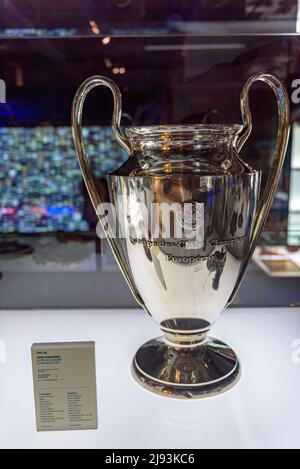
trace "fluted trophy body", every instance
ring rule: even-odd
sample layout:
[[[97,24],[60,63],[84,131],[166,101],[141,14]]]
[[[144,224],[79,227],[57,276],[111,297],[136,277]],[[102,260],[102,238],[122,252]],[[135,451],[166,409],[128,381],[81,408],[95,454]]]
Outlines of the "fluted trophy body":
[[[235,352],[223,342],[210,337],[210,330],[221,313],[231,302],[242,280],[270,208],[278,182],[287,145],[289,129],[289,111],[286,91],[280,80],[270,74],[258,74],[249,79],[241,94],[242,125],[229,125],[161,126],[127,128],[123,134],[119,127],[121,115],[121,94],[113,81],[103,77],[92,77],[79,88],[73,103],[73,134],[79,160],[89,194],[119,266],[136,300],[155,320],[164,335],[145,344],[135,354],[132,365],[133,376],[145,388],[160,395],[183,398],[201,397],[218,394],[232,387],[240,378],[240,364]],[[110,204],[102,202],[90,171],[81,132],[82,109],[85,97],[92,87],[103,85],[111,89],[114,99],[113,129],[117,139],[126,149],[129,155],[128,161],[108,177]],[[261,173],[242,160],[239,153],[251,131],[251,117],[248,100],[249,87],[259,79],[272,87],[277,99],[279,119],[277,142],[273,166],[266,188],[260,192]]]

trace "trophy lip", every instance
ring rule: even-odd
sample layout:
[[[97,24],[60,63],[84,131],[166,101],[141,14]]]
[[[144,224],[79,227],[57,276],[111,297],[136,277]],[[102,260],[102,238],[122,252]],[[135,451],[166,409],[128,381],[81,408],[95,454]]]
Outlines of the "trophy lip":
[[[251,172],[240,173],[226,174],[210,174],[212,175],[205,174],[181,173],[156,173],[158,174],[153,173],[148,175],[128,174],[130,175],[119,175],[115,173],[106,175],[110,179],[138,180],[136,179],[144,180],[173,179],[184,178],[195,179],[199,180],[200,179],[209,181],[213,179],[221,179],[225,177],[234,179],[239,178],[246,178],[250,179],[254,177],[257,177],[262,174],[262,170],[251,170]]]
[[[130,138],[147,137],[147,136],[162,135],[166,133],[170,134],[187,133],[196,133],[200,132],[204,133],[208,132],[224,136],[236,135],[240,133],[243,129],[243,125],[239,124],[175,124],[173,125],[159,125],[139,126],[125,127],[125,134]]]

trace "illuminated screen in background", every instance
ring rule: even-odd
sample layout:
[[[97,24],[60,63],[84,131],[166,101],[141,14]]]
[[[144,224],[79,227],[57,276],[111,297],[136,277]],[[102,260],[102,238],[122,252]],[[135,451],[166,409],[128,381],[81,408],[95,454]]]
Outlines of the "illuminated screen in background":
[[[49,127],[21,128],[1,127],[0,135],[0,233],[29,233],[85,231],[89,230],[89,225],[83,218],[84,199],[82,189],[82,178],[76,156],[70,127]],[[94,174],[100,178],[119,166],[126,159],[126,155],[114,138],[110,127],[95,127],[84,127],[84,135],[86,148]]]
[[[292,142],[291,165],[290,193],[289,200],[289,209],[288,232],[288,244],[292,246],[293,245],[300,246],[300,126],[298,123],[294,123],[292,129]]]

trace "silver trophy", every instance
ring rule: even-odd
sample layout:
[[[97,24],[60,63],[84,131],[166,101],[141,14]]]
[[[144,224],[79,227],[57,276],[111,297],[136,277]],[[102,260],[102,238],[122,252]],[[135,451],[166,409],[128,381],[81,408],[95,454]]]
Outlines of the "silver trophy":
[[[74,99],[72,113],[73,136],[82,173],[92,202],[119,266],[137,303],[154,318],[164,335],[146,343],[137,351],[132,364],[132,371],[137,382],[147,389],[163,396],[183,398],[195,398],[219,394],[232,387],[240,378],[240,364],[235,352],[226,344],[209,336],[211,328],[223,310],[231,303],[241,283],[273,201],[284,159],[289,136],[289,104],[285,88],[279,79],[268,73],[252,75],[241,92],[241,108],[243,125],[189,125],[133,127],[120,131],[122,106],[120,90],[111,79],[100,76],[91,77],[80,86]],[[112,127],[117,140],[128,152],[129,157],[125,164],[107,177],[111,201],[110,206],[102,200],[89,167],[82,134],[82,112],[86,96],[95,86],[106,86],[111,90],[114,100]],[[277,99],[279,121],[274,162],[264,192],[260,195],[261,173],[242,160],[239,153],[251,132],[252,122],[249,106],[249,89],[255,81],[262,81],[271,87]]]

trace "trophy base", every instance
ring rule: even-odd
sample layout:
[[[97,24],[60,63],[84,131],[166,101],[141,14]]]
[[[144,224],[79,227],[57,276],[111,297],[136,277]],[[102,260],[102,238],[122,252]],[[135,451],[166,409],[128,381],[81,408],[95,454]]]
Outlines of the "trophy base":
[[[176,398],[187,399],[204,398],[218,395],[230,389],[240,380],[240,363],[234,351],[221,341],[211,338],[206,338],[204,342],[195,346],[182,348],[176,347],[166,341],[164,337],[159,337],[144,344],[137,352],[132,364],[132,373],[135,380],[145,389],[162,396]]]

